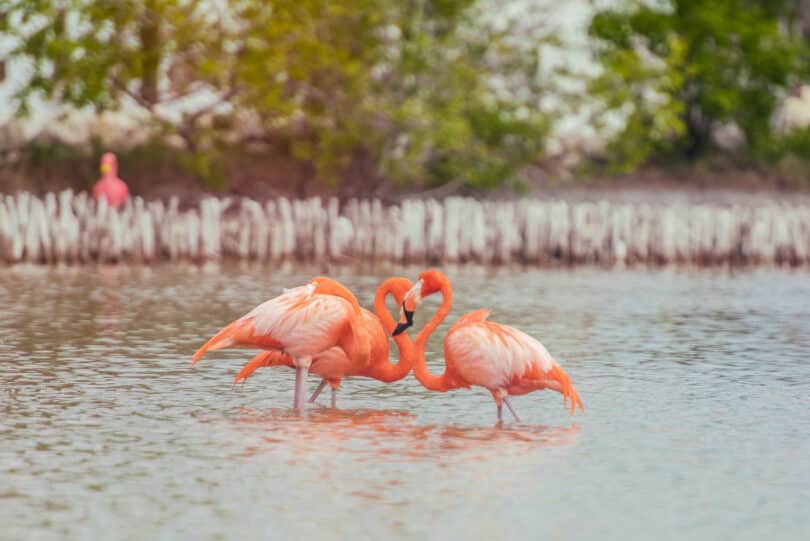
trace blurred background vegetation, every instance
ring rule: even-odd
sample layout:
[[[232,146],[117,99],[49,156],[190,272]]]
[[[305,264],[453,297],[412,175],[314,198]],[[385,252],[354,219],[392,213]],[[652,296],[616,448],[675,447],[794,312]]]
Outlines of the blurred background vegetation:
[[[0,43],[5,43],[2,75],[13,62],[27,73],[24,83],[15,85],[10,103],[18,115],[0,127],[0,188],[44,190],[70,185],[83,189],[95,181],[97,155],[110,147],[118,153],[123,177],[137,194],[217,189],[254,195],[384,194],[406,190],[502,190],[524,192],[537,180],[644,177],[644,171],[672,171],[675,178],[736,177],[753,172],[769,184],[802,188],[810,185],[810,130],[800,117],[810,115],[810,100],[801,100],[810,62],[810,2],[746,0],[615,2],[592,6],[585,47],[595,70],[542,66],[543,50],[573,48],[564,35],[542,22],[548,13],[533,3],[455,0],[8,0],[0,4]],[[97,118],[125,111],[133,126],[97,130],[79,141],[47,131],[25,136],[17,126],[45,103],[54,104],[66,115],[77,112]],[[551,149],[557,122],[569,115],[587,116],[588,134]]]

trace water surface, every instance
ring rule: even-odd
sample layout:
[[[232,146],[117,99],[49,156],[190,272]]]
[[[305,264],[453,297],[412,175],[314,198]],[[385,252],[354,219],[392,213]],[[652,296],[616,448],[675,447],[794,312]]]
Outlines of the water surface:
[[[367,307],[381,278],[395,273],[415,277],[419,269],[385,268],[374,271],[225,265],[85,268],[12,267],[0,272],[0,539],[519,539],[806,539],[810,537],[810,278],[803,272],[761,270],[732,275],[721,271],[488,270],[476,268],[447,269],[455,283],[456,303],[450,319],[482,305],[493,309],[492,319],[517,326],[542,340],[573,378],[588,411],[571,419],[556,392],[536,393],[513,400],[524,422],[495,426],[495,407],[487,391],[476,389],[440,394],[426,391],[411,377],[390,386],[362,378],[344,382],[335,411],[320,405],[301,418],[291,412],[293,373],[287,369],[260,369],[241,391],[231,391],[231,379],[253,352],[246,350],[212,352],[192,370],[189,359],[196,348],[223,325],[274,294],[325,272],[346,282]],[[429,345],[428,362],[438,371],[445,323]],[[417,328],[438,304],[427,301],[417,315]]]

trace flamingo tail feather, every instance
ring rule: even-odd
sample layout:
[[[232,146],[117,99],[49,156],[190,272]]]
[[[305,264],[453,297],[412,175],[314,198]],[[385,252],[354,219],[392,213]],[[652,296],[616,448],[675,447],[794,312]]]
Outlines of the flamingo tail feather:
[[[563,395],[564,403],[570,401],[571,413],[573,416],[578,406],[582,413],[585,413],[585,409],[576,389],[567,373],[558,364],[554,363],[550,371],[544,374],[545,378],[557,382],[560,388],[559,392]]]
[[[286,353],[278,351],[263,351],[258,354],[245,365],[242,368],[234,379],[233,387],[241,380],[246,381],[258,368],[271,366],[292,365],[291,357]]]
[[[240,319],[231,323],[221,330],[213,337],[204,344],[194,355],[192,359],[192,366],[197,363],[204,354],[208,351],[219,350],[243,343],[252,335],[253,326],[251,320]]]

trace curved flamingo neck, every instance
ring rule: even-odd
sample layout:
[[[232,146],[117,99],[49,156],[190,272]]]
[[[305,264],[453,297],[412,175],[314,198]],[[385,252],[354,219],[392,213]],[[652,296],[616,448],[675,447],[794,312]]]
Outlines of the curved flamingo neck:
[[[399,361],[395,364],[391,363],[390,357],[379,362],[375,367],[375,378],[385,382],[393,382],[404,378],[410,372],[413,362],[413,344],[407,333],[402,333],[394,338],[399,354]],[[398,304],[402,304],[404,293],[394,292],[394,284],[396,279],[389,279],[382,283],[378,289],[374,299],[374,310],[381,322],[386,334],[391,334],[395,328],[397,323],[390,313],[386,305],[386,299],[389,294],[393,295]]]
[[[452,379],[446,368],[444,374],[438,375],[431,373],[427,366],[425,356],[425,347],[430,336],[448,315],[452,306],[453,295],[450,283],[445,279],[442,283],[440,290],[442,297],[442,304],[437,312],[419,333],[414,342],[416,353],[413,369],[415,377],[426,389],[443,392],[453,388]]]
[[[381,284],[376,292],[374,300],[374,309],[377,316],[380,320],[386,332],[390,334],[396,326],[396,321],[390,313],[386,305],[386,299],[389,294],[394,294],[392,280],[387,280]]]
[[[337,281],[327,277],[316,277],[310,281],[315,286],[312,294],[323,294],[336,296],[342,298],[350,303],[354,314],[348,318],[347,332],[341,336],[340,345],[350,357],[355,358],[360,365],[365,365],[369,363],[371,352],[371,345],[369,341],[362,339],[361,323],[362,317],[362,309],[355,295],[347,288]]]

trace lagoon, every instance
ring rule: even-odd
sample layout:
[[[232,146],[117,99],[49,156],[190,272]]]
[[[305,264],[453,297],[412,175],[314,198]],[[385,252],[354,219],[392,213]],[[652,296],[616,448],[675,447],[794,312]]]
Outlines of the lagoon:
[[[444,269],[454,282],[456,303],[449,319],[429,343],[428,363],[437,371],[442,363],[441,335],[456,317],[478,307],[491,307],[493,320],[516,326],[540,339],[574,379],[588,413],[570,418],[556,392],[536,393],[513,400],[524,421],[495,426],[495,406],[482,388],[441,394],[425,391],[412,376],[390,386],[362,378],[343,382],[336,411],[328,408],[328,393],[302,417],[291,412],[294,373],[290,369],[260,369],[241,390],[230,389],[234,375],[253,354],[247,350],[212,352],[191,369],[192,352],[222,326],[286,287],[302,284],[314,275],[329,274],[349,285],[367,307],[381,279],[397,273],[415,280],[420,268],[276,266],[233,264],[90,267],[12,266],[0,272],[0,539],[581,539],[806,539],[810,534],[810,282],[805,271],[762,269],[731,273],[726,270],[633,270],[454,267]],[[439,303],[430,299],[417,314],[418,329]]]

